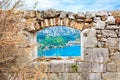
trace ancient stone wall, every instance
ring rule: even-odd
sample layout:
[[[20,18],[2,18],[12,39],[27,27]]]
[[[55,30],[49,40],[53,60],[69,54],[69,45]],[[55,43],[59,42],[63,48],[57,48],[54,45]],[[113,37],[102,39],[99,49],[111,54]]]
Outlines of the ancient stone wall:
[[[77,29],[81,30],[81,34],[82,40],[81,38],[82,48],[82,54],[81,59],[80,61],[75,59],[76,60],[59,60],[48,62],[48,68],[46,73],[51,73],[46,76],[49,76],[49,79],[44,79],[47,80],[119,80],[120,78],[120,27],[119,25],[120,21],[120,17],[118,21],[115,15],[114,17],[111,12],[107,11],[90,12],[82,13],[84,12],[75,13],[62,11],[58,11],[51,9],[44,11],[23,11],[23,17],[22,22],[26,24],[25,25],[22,32],[28,40],[28,42],[32,45],[36,44],[36,40],[35,33],[40,30],[44,28],[55,26],[68,26]],[[35,47],[31,50],[31,54],[36,56],[33,57],[36,58],[37,50],[36,52],[37,48]],[[76,65],[78,67],[76,71],[75,72],[72,68],[72,65]],[[39,62],[35,62],[38,64],[39,64]]]

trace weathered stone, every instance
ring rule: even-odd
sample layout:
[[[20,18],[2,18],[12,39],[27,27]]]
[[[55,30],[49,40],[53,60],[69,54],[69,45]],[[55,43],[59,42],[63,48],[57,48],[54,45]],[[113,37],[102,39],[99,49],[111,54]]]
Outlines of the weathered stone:
[[[108,61],[109,53],[108,49],[106,48],[95,48],[93,49],[91,55],[92,53],[92,58],[93,62],[107,62]]]
[[[105,72],[107,73],[102,73],[102,76],[103,80],[120,80],[116,78],[118,77],[116,76],[118,76],[116,72],[112,73],[114,72]]]
[[[117,35],[115,31],[113,30],[102,30],[102,33],[103,37],[113,37],[111,38],[117,37]]]
[[[62,12],[61,10],[60,15],[61,20],[62,19],[67,17],[67,13],[66,12]]]
[[[104,29],[105,27],[105,22],[102,21],[98,21],[95,25],[94,23],[94,28],[97,29]]]
[[[61,80],[58,76],[57,74],[53,73],[51,74],[50,75],[49,80]]]
[[[82,70],[82,72],[91,72],[91,70],[92,64],[88,62],[84,62],[82,66],[81,66]],[[80,72],[81,71],[78,67],[78,72]],[[79,68],[80,66],[80,65],[78,66]]]
[[[68,18],[74,20],[75,19],[74,14],[75,13],[69,12],[68,14]]]
[[[101,20],[104,21],[108,20],[107,19],[107,16],[103,15],[105,16],[101,16]]]
[[[106,65],[102,63],[92,63],[92,72],[105,72],[106,70]]]
[[[119,52],[120,50],[120,37],[119,39]]]
[[[66,62],[65,65],[66,65],[65,68],[65,72],[76,72],[72,69],[72,65],[77,65],[76,62]]]
[[[101,42],[98,42],[98,48],[102,47]]]
[[[82,12],[78,12],[75,17],[78,19],[85,18],[85,14]]]
[[[43,17],[43,12],[36,11],[36,19],[38,20],[42,20],[40,21],[44,20]]]
[[[56,10],[52,9],[47,9],[49,10],[44,11],[44,18],[55,18],[56,16]]]
[[[77,62],[78,70],[78,72],[82,72],[82,70],[83,62]]]
[[[107,11],[98,11],[96,14],[96,16],[100,17],[103,16],[108,16],[108,15]]]
[[[44,21],[45,27],[48,27],[49,26],[49,22],[48,19],[45,19]]]
[[[119,46],[118,42],[118,38],[108,38],[106,42],[106,47],[111,48],[118,48],[118,44]]]
[[[120,72],[120,52],[115,52],[114,55],[114,60],[117,67],[117,71]]]
[[[64,63],[65,62],[60,62],[54,61],[56,62],[53,61],[50,65],[50,72],[64,72],[65,71],[64,66],[65,68]]]
[[[77,19],[78,22],[84,22],[86,20],[84,19]]]
[[[120,27],[115,25],[109,25],[105,28],[107,29],[111,29],[109,30],[114,29],[120,29]]]
[[[107,63],[107,72],[113,72],[117,71],[117,68],[116,63],[112,62],[111,63]]]
[[[95,13],[87,11],[85,14],[85,17],[88,18],[94,18],[95,17]]]
[[[108,40],[105,38],[101,38],[100,41],[105,42]]]
[[[102,38],[102,34],[97,34],[97,38],[100,39]]]
[[[87,48],[89,49],[83,48],[82,50],[84,54],[83,53],[83,58],[85,62],[92,62],[92,49]]]
[[[86,29],[82,31],[81,34],[82,39],[81,43],[83,44],[80,44],[84,47],[95,47],[97,44],[96,31],[95,29]]]
[[[90,23],[88,22],[92,22],[92,19],[91,18],[87,18],[86,17],[85,22]]]
[[[69,26],[69,19],[67,18],[64,19],[64,24],[65,26]],[[74,25],[74,27],[75,27],[75,26]]]
[[[94,17],[94,20],[92,21],[97,22],[101,21],[101,18],[99,17]]]
[[[81,80],[81,75],[78,73],[58,73],[57,75],[55,74],[56,79],[52,78],[52,80]],[[52,76],[52,75],[51,74],[51,76]],[[51,79],[50,78],[50,80],[51,80]]]
[[[87,28],[91,26],[89,23],[84,23],[84,28]]]
[[[89,72],[84,72],[84,70],[81,74],[81,79],[79,80],[89,80]]]
[[[80,76],[79,73],[70,73],[70,74],[67,80],[80,80]]]
[[[24,18],[34,18],[36,16],[35,11],[29,10],[28,11],[24,11]]]
[[[115,18],[112,16],[108,16],[107,19],[107,23],[111,25],[111,24],[115,24]]]
[[[90,73],[89,76],[89,80],[102,80],[101,74],[99,73]]]

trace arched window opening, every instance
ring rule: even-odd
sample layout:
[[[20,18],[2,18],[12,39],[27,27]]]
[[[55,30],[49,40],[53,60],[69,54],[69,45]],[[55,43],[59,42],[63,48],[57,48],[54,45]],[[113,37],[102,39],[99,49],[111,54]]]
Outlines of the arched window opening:
[[[59,56],[62,57],[74,57],[81,56],[81,39],[80,32],[79,30],[64,26],[55,26],[53,27],[45,28],[37,32],[37,36],[38,50],[38,56],[55,57]]]

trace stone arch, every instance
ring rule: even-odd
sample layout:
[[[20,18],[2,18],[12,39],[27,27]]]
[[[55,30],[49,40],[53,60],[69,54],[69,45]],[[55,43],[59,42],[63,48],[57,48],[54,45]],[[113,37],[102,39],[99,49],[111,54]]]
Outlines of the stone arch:
[[[53,9],[49,9],[45,11],[24,11],[24,18],[27,19],[32,18],[32,22],[30,26],[26,27],[26,29],[30,32],[36,32],[44,28],[50,27],[53,26],[65,26],[80,30],[82,31],[83,30],[86,28],[91,28],[93,25],[93,19],[94,15],[91,13],[88,14],[92,16],[86,17],[85,17],[84,13],[76,13],[61,11],[57,11]]]
[[[80,13],[67,12],[63,11],[57,11],[53,9],[47,9],[49,10],[41,11],[24,11],[24,17],[26,20],[27,25],[28,23],[27,27],[24,28],[24,30],[26,30],[31,33],[32,37],[30,36],[33,40],[31,40],[33,44],[36,44],[37,43],[35,39],[36,39],[36,37],[35,33],[38,31],[42,30],[42,29],[54,26],[63,26],[70,27],[74,29],[79,29],[77,30],[83,31],[84,29],[93,27],[93,19],[95,15],[96,14],[94,14],[90,12],[87,13],[87,17],[84,13],[80,12],[82,13],[78,12]],[[37,53],[36,49],[35,47],[34,51],[31,52],[36,53]]]

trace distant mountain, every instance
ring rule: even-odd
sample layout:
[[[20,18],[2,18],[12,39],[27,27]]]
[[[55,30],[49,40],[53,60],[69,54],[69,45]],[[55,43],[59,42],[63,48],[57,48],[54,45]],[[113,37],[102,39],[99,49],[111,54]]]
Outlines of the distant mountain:
[[[52,27],[46,28],[42,30],[37,33],[37,36],[42,36],[46,35],[51,36],[70,36],[79,35],[80,33],[80,31],[79,30],[68,27],[60,26],[54,26],[56,27]]]
[[[73,45],[79,42],[80,42],[80,31],[79,30],[67,27],[59,26],[55,26],[57,27],[52,27],[46,28],[38,32],[37,33],[37,41],[40,45],[41,44],[42,47],[39,47],[40,50],[43,46],[43,48],[47,47],[48,48],[52,48],[56,46],[57,47],[71,45],[72,44]]]

